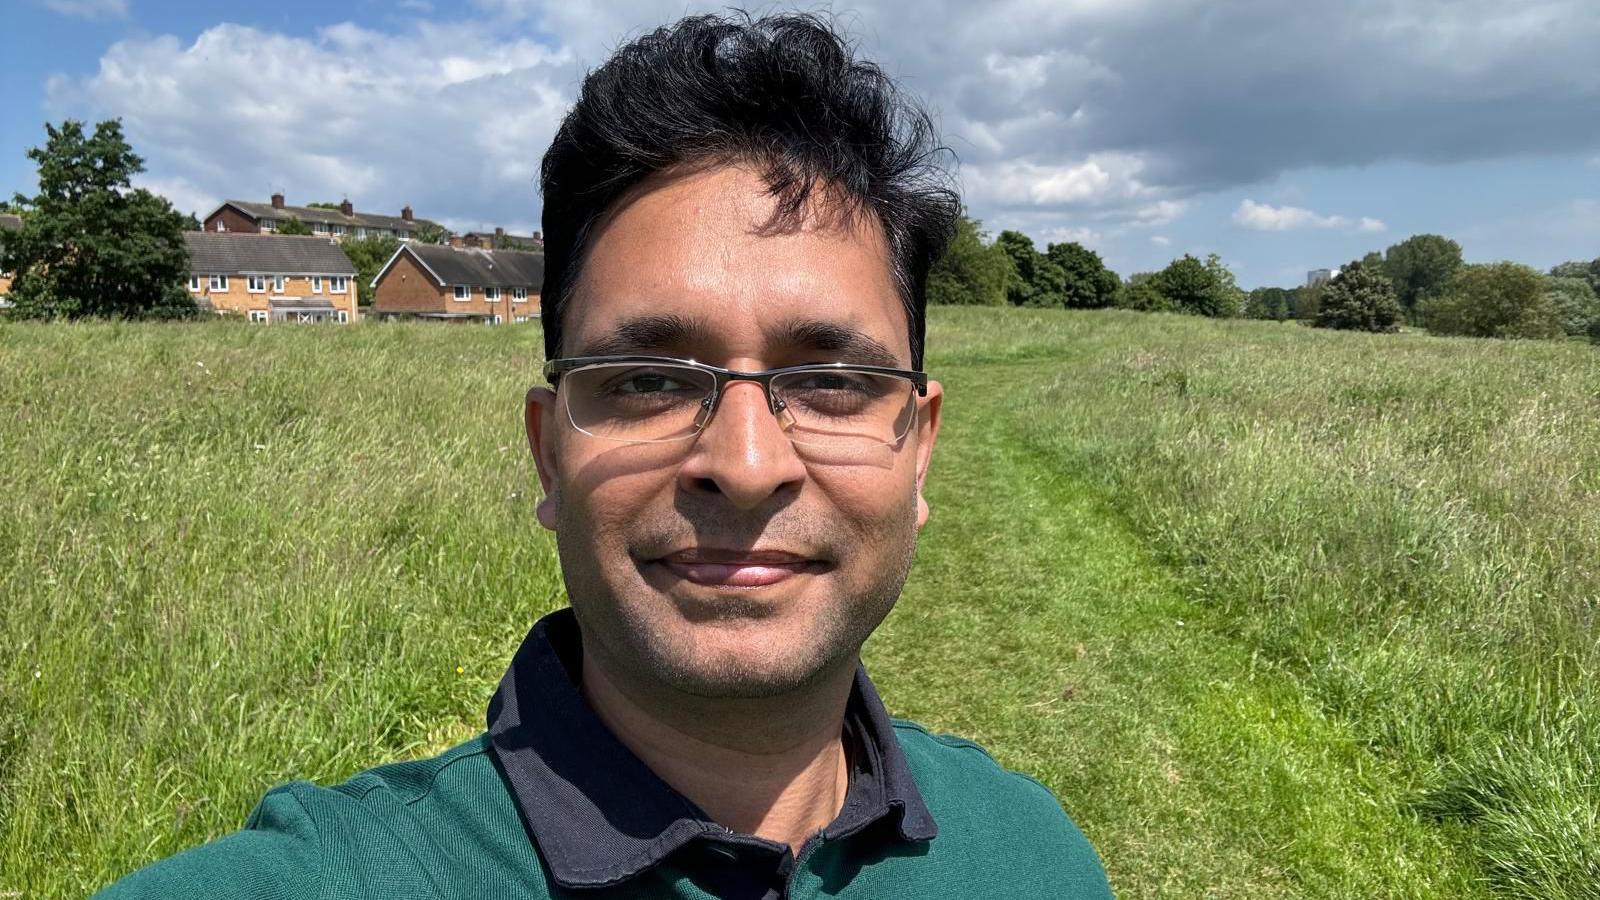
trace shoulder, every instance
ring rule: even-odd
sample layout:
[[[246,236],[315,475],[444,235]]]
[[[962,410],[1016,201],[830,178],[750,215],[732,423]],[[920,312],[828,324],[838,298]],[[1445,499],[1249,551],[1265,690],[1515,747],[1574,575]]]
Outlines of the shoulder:
[[[328,891],[331,876],[343,881],[368,869],[399,875],[423,867],[427,839],[418,840],[417,822],[442,822],[441,803],[448,808],[454,795],[465,795],[463,807],[478,801],[474,793],[492,794],[480,784],[498,781],[486,752],[487,740],[482,736],[434,757],[382,766],[362,772],[331,787],[298,780],[270,789],[250,813],[240,831],[141,868],[95,895],[104,899],[230,896],[271,900],[342,895],[342,891]]]
[[[916,723],[894,719],[894,731],[940,833],[936,841],[948,853],[953,845],[976,859],[1029,861],[1034,873],[1058,885],[1069,884],[1075,887],[1070,896],[1111,897],[1098,855],[1051,790],[1032,777],[1003,768],[980,744],[952,735],[935,733]]]

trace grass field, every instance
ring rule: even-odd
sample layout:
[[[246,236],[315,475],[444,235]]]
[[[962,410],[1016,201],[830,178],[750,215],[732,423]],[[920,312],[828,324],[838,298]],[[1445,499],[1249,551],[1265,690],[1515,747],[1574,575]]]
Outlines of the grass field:
[[[946,420],[929,489],[933,512],[906,595],[865,654],[892,712],[983,741],[1002,761],[1046,781],[1101,851],[1119,897],[1600,897],[1600,352],[1585,345],[1335,334],[1286,325],[1107,312],[940,309],[932,313],[928,368],[947,385]],[[332,782],[373,763],[433,752],[478,732],[489,693],[529,624],[563,602],[551,541],[530,516],[536,486],[520,432],[520,399],[539,363],[537,328],[262,328],[219,323],[189,326],[0,326],[0,898],[79,896],[142,863],[235,829],[266,788],[297,776]]]

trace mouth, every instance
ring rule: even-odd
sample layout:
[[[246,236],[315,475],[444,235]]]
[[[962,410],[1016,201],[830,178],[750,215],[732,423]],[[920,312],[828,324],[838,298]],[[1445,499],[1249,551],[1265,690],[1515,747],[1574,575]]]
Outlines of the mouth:
[[[818,573],[826,569],[826,564],[820,560],[781,550],[736,550],[701,547],[694,547],[677,551],[649,561],[648,565],[658,567],[676,577],[698,585],[722,588],[755,588],[778,584],[803,575]]]

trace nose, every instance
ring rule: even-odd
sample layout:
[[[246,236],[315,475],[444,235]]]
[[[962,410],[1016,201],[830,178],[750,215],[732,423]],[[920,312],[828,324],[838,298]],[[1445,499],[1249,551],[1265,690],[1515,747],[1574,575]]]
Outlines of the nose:
[[[768,405],[762,386],[755,382],[734,381],[726,384],[714,415],[694,441],[694,446],[679,470],[679,483],[684,490],[723,495],[740,511],[752,511],[775,496],[797,491],[807,475],[805,466]]]

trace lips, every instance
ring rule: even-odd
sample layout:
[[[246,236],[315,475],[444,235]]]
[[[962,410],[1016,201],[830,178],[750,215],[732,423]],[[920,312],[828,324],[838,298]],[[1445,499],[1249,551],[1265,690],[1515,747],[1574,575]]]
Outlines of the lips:
[[[684,580],[704,586],[750,588],[774,585],[798,576],[820,571],[823,566],[821,561],[791,552],[776,550],[740,550],[697,547],[676,551],[653,561],[658,565]]]

